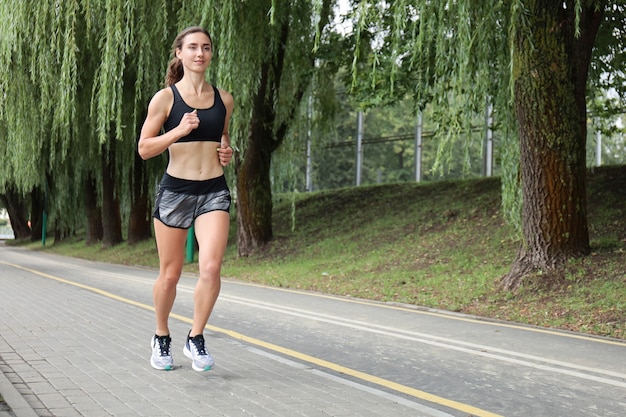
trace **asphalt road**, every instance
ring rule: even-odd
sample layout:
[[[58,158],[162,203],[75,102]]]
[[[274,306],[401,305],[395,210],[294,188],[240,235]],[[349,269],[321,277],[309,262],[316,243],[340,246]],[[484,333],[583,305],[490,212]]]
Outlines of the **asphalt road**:
[[[206,333],[236,340],[266,358],[308,368],[353,386],[397,397],[424,409],[426,414],[444,416],[532,416],[605,417],[626,415],[626,342],[580,334],[481,319],[453,313],[289,290],[252,285],[226,279]],[[0,246],[0,303],[2,276],[18,268],[58,282],[62,285],[78,286],[126,305],[150,306],[152,284],[156,275],[154,270],[96,263],[15,248]],[[181,280],[172,320],[188,319],[193,311],[191,302],[195,276],[184,276]]]

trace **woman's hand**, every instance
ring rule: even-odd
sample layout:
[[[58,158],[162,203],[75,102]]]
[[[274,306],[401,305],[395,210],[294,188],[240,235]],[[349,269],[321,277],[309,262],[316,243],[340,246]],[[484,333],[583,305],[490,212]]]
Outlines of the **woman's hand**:
[[[194,129],[198,128],[200,120],[197,114],[197,110],[194,109],[193,112],[187,113],[184,114],[180,122],[178,127],[182,130],[182,135],[183,137],[189,134]]]
[[[225,167],[231,160],[233,156],[234,152],[233,148],[229,145],[223,144],[218,148],[217,147],[218,156],[220,164]]]

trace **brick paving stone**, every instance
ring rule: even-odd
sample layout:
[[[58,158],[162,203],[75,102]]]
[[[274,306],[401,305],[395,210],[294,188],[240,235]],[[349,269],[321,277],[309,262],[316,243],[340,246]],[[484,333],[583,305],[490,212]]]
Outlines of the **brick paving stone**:
[[[16,269],[14,274],[0,277],[3,298],[0,307],[0,370],[39,417],[160,416],[296,417],[403,416],[418,417],[423,414],[413,408],[348,384],[342,384],[337,377],[324,377],[321,371],[311,372],[310,366],[282,360],[222,335],[205,332],[209,348],[217,362],[216,369],[206,373],[194,372],[181,352],[189,324],[171,319],[174,358],[177,369],[167,372],[153,370],[149,364],[149,341],[154,324],[153,312],[92,292]],[[0,408],[0,417],[9,417],[2,414],[7,412]]]

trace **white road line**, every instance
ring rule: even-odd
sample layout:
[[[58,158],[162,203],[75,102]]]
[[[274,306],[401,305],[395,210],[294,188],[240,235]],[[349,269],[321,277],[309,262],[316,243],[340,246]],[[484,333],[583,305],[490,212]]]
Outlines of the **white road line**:
[[[626,374],[595,368],[588,367],[566,362],[553,360],[483,345],[476,344],[385,326],[328,315],[312,311],[282,306],[230,295],[222,294],[219,298],[225,301],[289,315],[315,321],[351,328],[357,330],[373,333],[430,345],[516,364],[536,369],[563,374],[615,386],[626,388]],[[622,381],[609,379],[576,371],[583,371],[622,379]],[[522,358],[526,360],[515,359],[515,357]]]
[[[291,367],[313,373],[319,376],[350,387],[355,388],[419,411],[431,417],[454,417],[449,414],[394,394],[337,376],[325,371],[319,370],[295,361],[252,346],[243,344],[234,340],[229,342],[258,355],[274,360]]]

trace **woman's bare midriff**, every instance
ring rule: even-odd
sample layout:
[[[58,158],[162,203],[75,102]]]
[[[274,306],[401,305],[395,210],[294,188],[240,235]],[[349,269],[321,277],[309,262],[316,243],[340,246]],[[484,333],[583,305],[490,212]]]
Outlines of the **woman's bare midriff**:
[[[217,150],[221,144],[217,142],[184,142],[170,145],[169,150],[170,159],[167,169],[167,173],[172,176],[178,178],[192,180],[205,180],[218,177],[224,174],[223,168],[219,162]]]

